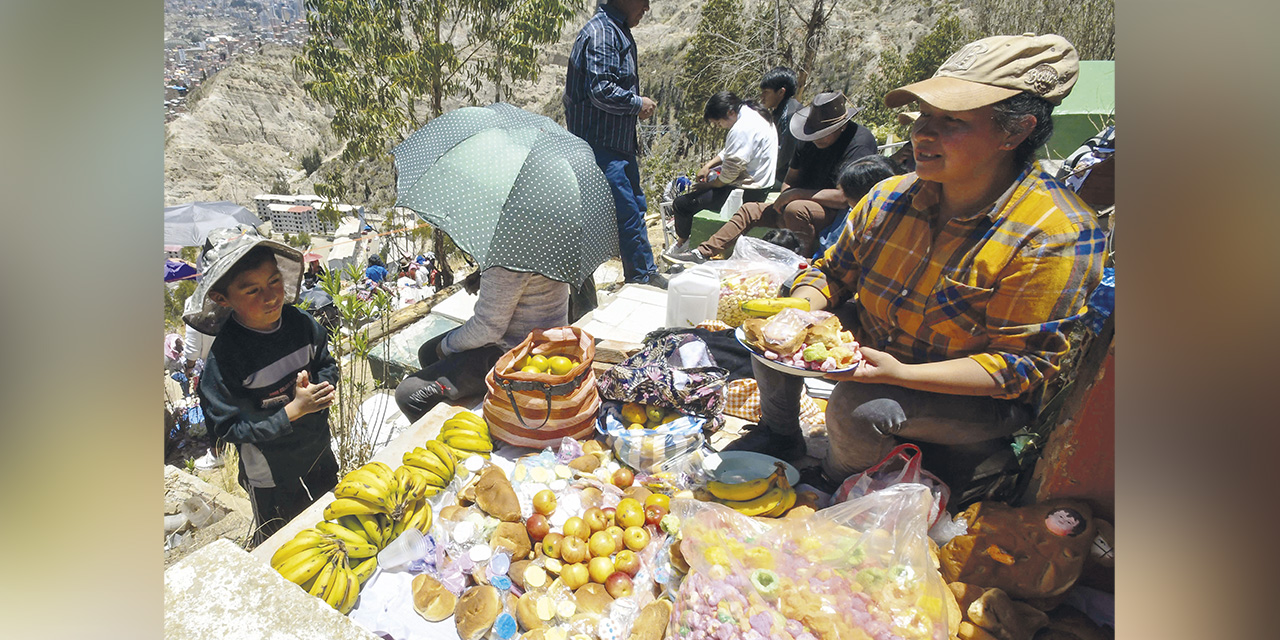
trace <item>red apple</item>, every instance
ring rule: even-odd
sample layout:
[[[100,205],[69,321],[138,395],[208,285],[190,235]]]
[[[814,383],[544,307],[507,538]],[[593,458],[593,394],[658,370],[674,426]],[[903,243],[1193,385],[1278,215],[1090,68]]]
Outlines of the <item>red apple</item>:
[[[614,598],[620,598],[631,595],[634,590],[633,582],[631,576],[621,571],[617,571],[606,578],[604,582],[606,591]]]
[[[608,526],[612,526],[616,524],[616,507],[603,507],[602,510],[605,516],[606,520]]]
[[[650,535],[648,531],[642,527],[638,526],[631,526],[624,530],[624,542],[627,548],[637,552],[643,550],[650,540]],[[562,549],[562,555],[566,550]]]
[[[645,520],[646,524],[658,527],[663,516],[667,515],[668,510],[660,505],[655,504],[645,507]]]
[[[644,508],[640,502],[631,498],[624,498],[618,504],[616,514],[616,519],[617,525],[624,528],[643,525],[645,521]]]
[[[631,486],[634,480],[634,474],[630,468],[623,467],[614,472],[612,479],[612,483],[620,489],[625,489]]]
[[[536,541],[540,541],[544,539],[550,531],[550,523],[545,515],[538,513],[533,513],[526,520],[526,529],[531,540]]]
[[[627,574],[633,577],[637,574],[641,566],[639,555],[635,552],[629,549],[623,549],[618,551],[614,558],[614,565],[616,570]]]
[[[607,557],[592,557],[587,566],[591,581],[602,584],[615,572],[614,562]]]
[[[562,541],[564,537],[561,533],[547,533],[542,540],[542,548],[543,552],[547,557],[560,559]]]
[[[561,542],[560,559],[569,564],[585,562],[590,556],[588,546],[586,542],[576,537],[567,537]]]
[[[545,489],[536,493],[532,500],[534,510],[538,513],[549,516],[555,511],[557,504],[555,495],[550,489]]]
[[[602,509],[598,507],[591,507],[586,510],[582,517],[590,529],[592,533],[603,531],[608,525],[606,517]]]
[[[592,531],[586,522],[580,517],[575,516],[567,519],[562,528],[566,537],[575,537],[585,542]]]

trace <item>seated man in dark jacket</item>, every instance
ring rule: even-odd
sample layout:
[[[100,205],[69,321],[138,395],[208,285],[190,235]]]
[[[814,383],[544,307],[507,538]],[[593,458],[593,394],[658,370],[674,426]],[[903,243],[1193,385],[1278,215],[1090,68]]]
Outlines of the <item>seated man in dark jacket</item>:
[[[800,110],[791,118],[790,130],[799,142],[781,193],[773,203],[745,203],[710,239],[693,249],[671,257],[672,261],[701,263],[720,253],[741,235],[758,225],[792,230],[802,241],[802,255],[811,255],[819,232],[849,208],[836,182],[844,164],[876,152],[877,145],[873,134],[865,127],[851,120],[860,109],[846,107],[846,98],[841,92],[819,93],[811,105]]]

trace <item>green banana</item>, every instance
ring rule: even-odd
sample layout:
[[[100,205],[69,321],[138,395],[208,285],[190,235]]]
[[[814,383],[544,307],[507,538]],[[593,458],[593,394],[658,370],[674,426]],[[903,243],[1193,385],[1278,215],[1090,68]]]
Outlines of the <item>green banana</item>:
[[[778,298],[757,298],[742,302],[740,306],[742,313],[752,317],[768,317],[774,315],[787,308],[795,308],[804,311],[811,311],[811,306],[808,300],[795,297],[780,297]]]
[[[336,499],[325,507],[323,517],[327,520],[335,520],[341,516],[363,514],[384,513],[388,510],[382,505],[369,502],[356,498],[343,497]]]

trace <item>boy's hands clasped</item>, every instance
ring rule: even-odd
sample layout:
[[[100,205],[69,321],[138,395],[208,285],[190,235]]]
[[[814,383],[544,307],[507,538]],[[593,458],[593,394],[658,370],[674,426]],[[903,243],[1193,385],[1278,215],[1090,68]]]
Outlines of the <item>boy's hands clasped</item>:
[[[304,370],[298,373],[294,398],[286,406],[286,412],[290,421],[328,408],[333,403],[335,390],[332,384],[326,381],[313,384],[310,381],[308,372]]]

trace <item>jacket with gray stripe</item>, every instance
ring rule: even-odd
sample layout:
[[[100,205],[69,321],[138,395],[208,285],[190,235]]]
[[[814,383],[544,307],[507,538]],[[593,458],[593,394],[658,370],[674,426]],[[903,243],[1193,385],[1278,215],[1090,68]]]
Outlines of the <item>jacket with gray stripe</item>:
[[[244,327],[232,318],[225,323],[211,349],[199,387],[199,394],[207,424],[217,437],[237,445],[242,471],[254,488],[273,488],[278,482],[301,477],[330,445],[328,409],[304,416],[291,423],[283,407],[294,397],[297,374],[306,369],[312,383],[327,381],[336,386],[339,375],[338,364],[328,351],[326,331],[309,315],[291,305],[283,308],[280,326],[273,332],[263,333]]]

